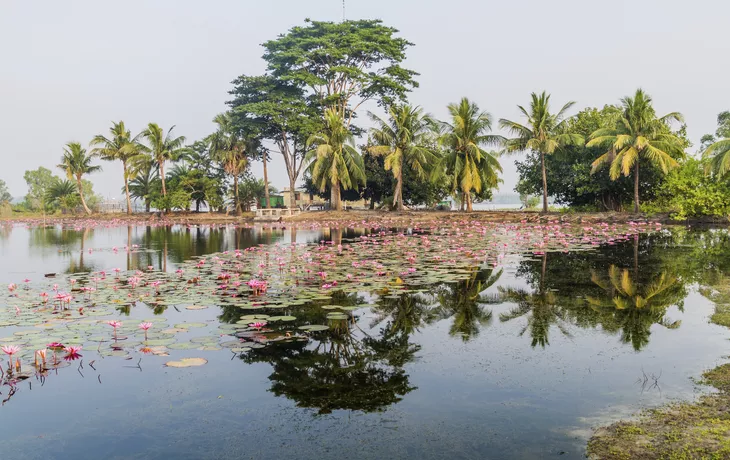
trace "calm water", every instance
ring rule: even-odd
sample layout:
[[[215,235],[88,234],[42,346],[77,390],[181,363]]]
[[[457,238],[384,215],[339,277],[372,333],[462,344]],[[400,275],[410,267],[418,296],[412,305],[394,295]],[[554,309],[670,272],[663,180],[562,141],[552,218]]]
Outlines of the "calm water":
[[[288,314],[309,318],[328,304],[361,306],[344,325],[311,335],[310,341],[278,342],[240,354],[227,349],[172,349],[169,357],[150,355],[105,356],[85,344],[83,369],[77,360],[40,380],[36,377],[20,382],[12,395],[7,385],[0,390],[5,401],[0,410],[2,458],[44,459],[357,458],[582,458],[590,428],[675,399],[691,399],[700,391],[691,379],[722,362],[730,349],[726,329],[707,323],[714,306],[703,294],[726,282],[730,273],[730,239],[725,231],[675,228],[584,251],[506,256],[497,268],[485,265],[456,282],[432,282],[411,293],[335,292],[331,301],[317,300],[287,309]],[[317,244],[334,238],[346,248],[358,230],[164,227],[32,228],[0,225],[0,284],[42,279],[44,274],[146,269],[172,272],[192,257],[262,245]],[[246,311],[216,306],[201,310],[138,303],[130,308],[117,308],[117,319],[132,324],[157,315],[169,326],[186,321],[203,323],[214,333],[221,323],[234,323]],[[208,359],[206,366],[181,369],[165,368],[164,362],[188,356]],[[646,301],[644,308],[624,307],[621,299],[632,301],[640,294]],[[28,328],[17,326],[0,327],[0,338]]]

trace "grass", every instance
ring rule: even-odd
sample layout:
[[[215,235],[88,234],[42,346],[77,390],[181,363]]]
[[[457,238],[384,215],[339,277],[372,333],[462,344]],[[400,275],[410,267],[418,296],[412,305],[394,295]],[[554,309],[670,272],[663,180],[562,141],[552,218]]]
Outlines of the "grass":
[[[621,421],[597,430],[588,442],[588,456],[593,459],[639,460],[658,459],[674,460],[703,459],[713,460],[730,459],[730,364],[724,364],[703,374],[702,383],[716,387],[720,392],[701,397],[699,401],[692,403],[679,403],[644,412],[636,421]],[[730,328],[730,303],[716,303],[716,310],[711,318],[711,322]],[[724,299],[727,293],[715,291],[710,298],[715,301]],[[720,290],[730,292],[730,286],[724,287]]]

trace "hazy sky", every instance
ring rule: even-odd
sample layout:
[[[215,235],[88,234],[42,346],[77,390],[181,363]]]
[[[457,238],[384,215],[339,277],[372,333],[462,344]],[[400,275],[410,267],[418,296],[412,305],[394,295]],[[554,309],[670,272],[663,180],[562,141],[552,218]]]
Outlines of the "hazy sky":
[[[303,23],[303,19],[340,20],[342,0],[128,0],[115,2],[96,0],[0,0],[0,140],[2,160],[0,175],[16,197],[26,193],[23,171],[41,166],[53,168],[59,161],[64,143],[75,139],[85,144],[96,134],[108,132],[112,120],[123,120],[136,133],[152,120],[165,128],[176,124],[176,133],[194,141],[213,131],[212,116],[226,109],[230,81],[240,74],[258,74],[264,71],[261,43]],[[686,116],[690,138],[697,145],[702,134],[714,131],[716,114],[729,108],[727,19],[730,15],[730,2],[702,0],[631,0],[606,2],[590,0],[513,0],[509,2],[455,0],[347,0],[347,18],[381,18],[417,46],[409,50],[406,66],[420,72],[420,86],[410,99],[438,117],[445,117],[445,105],[467,95],[496,118],[518,119],[516,104],[527,104],[530,91],[550,91],[555,108],[571,99],[577,101],[576,109],[613,103],[641,86],[653,96],[658,113],[679,110]],[[121,166],[104,162],[104,171],[91,177],[96,191],[106,196],[120,197]],[[516,182],[514,157],[503,158],[506,180],[500,191],[511,192]],[[288,185],[282,161],[275,160],[269,178],[279,188]],[[260,164],[253,164],[254,173],[261,175]]]

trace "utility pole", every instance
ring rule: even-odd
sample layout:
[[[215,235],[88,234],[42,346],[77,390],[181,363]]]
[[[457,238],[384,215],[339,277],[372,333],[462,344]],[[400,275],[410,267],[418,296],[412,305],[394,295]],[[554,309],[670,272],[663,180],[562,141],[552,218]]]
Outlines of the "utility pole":
[[[344,23],[346,20],[346,6],[345,1],[347,0],[342,0],[342,22]]]

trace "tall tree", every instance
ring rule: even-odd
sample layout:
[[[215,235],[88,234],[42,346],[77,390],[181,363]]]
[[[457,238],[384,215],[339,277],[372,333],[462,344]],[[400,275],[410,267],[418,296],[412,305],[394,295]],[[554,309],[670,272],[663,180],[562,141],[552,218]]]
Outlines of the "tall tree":
[[[132,164],[134,178],[130,181],[129,186],[130,194],[132,198],[142,200],[145,206],[145,212],[150,212],[152,198],[155,188],[155,182],[159,182],[158,175],[158,171],[156,167],[156,163],[149,157],[146,156],[137,160]]]
[[[651,164],[659,168],[666,174],[669,169],[679,165],[673,157],[684,157],[684,143],[676,134],[669,131],[667,123],[672,120],[682,122],[684,117],[677,111],[658,118],[652,104],[652,98],[639,88],[633,97],[626,97],[621,100],[623,110],[617,121],[616,128],[600,129],[592,133],[587,146],[608,146],[608,151],[595,160],[592,165],[594,173],[605,164],[610,164],[609,176],[614,180],[622,175],[629,176],[633,168],[634,178],[634,213],[640,212],[639,195],[639,179],[640,157],[647,159]]]
[[[316,106],[306,99],[303,86],[289,80],[285,81],[269,75],[252,77],[243,75],[234,81],[234,89],[229,92],[235,97],[229,103],[236,126],[256,126],[260,131],[261,137],[270,141],[276,146],[276,151],[283,157],[288,177],[291,197],[290,202],[295,204],[296,183],[304,166],[303,158],[306,152],[306,142],[309,137],[320,130],[322,123]]]
[[[722,179],[730,170],[730,111],[725,111],[718,114],[717,120],[718,126],[715,135],[706,135],[702,137],[702,142],[704,149],[703,154],[703,158],[709,159],[708,169],[715,174],[718,179]]]
[[[92,149],[91,153],[98,156],[102,159],[108,161],[121,161],[123,168],[123,172],[124,186],[127,204],[127,214],[131,214],[132,210],[129,186],[129,180],[133,179],[134,168],[130,168],[130,161],[134,161],[139,156],[144,154],[144,148],[139,141],[140,135],[132,137],[131,132],[127,130],[123,120],[112,124],[108,138],[103,135],[98,135],[93,138],[90,144],[97,147]]]
[[[339,115],[349,127],[358,108],[367,101],[374,100],[386,107],[399,100],[404,100],[407,92],[418,85],[414,79],[416,73],[400,66],[406,56],[404,51],[413,44],[397,36],[398,30],[386,26],[379,20],[346,21],[338,23],[307,20],[305,25],[292,28],[289,32],[263,44],[265,50],[264,59],[272,76],[307,87],[315,100],[324,109],[328,109]]]
[[[348,130],[344,120],[338,112],[328,109],[325,114],[325,128],[321,133],[312,135],[307,143],[313,148],[306,155],[305,160],[309,165],[308,169],[314,182],[320,190],[324,191],[328,185],[331,190],[331,206],[336,210],[342,210],[341,195],[341,187],[347,190],[356,188],[358,184],[365,185],[366,181],[364,162],[354,145],[353,134]]]
[[[24,172],[24,179],[28,186],[28,193],[25,198],[26,202],[34,209],[39,209],[45,214],[47,202],[46,200],[47,192],[55,182],[57,178],[53,176],[52,171],[46,168],[40,167],[36,170],[29,170]]]
[[[506,141],[505,152],[516,152],[531,151],[539,153],[541,160],[543,203],[543,212],[548,212],[548,200],[547,179],[545,163],[545,156],[553,154],[557,150],[566,145],[583,144],[584,138],[577,134],[567,132],[565,128],[565,113],[576,103],[571,101],[566,104],[555,114],[550,112],[550,95],[544,91],[540,94],[532,93],[529,112],[522,106],[518,106],[519,111],[528,119],[525,125],[505,119],[500,119],[499,123],[500,127],[509,131],[514,137]]]
[[[433,135],[434,122],[429,115],[423,113],[421,108],[404,104],[391,106],[388,112],[389,116],[388,122],[370,113],[370,117],[376,125],[370,132],[371,137],[375,145],[368,148],[371,153],[384,156],[384,164],[385,170],[391,171],[396,181],[393,204],[398,211],[404,211],[403,192],[404,167],[411,169],[421,180],[426,180],[430,168],[437,159],[436,153],[429,142],[429,137]]]
[[[8,203],[12,200],[12,196],[9,192],[6,184],[4,180],[0,180],[0,204]]]
[[[102,170],[100,166],[91,164],[92,160],[92,156],[88,154],[86,150],[77,142],[71,142],[66,145],[61,163],[56,166],[64,171],[69,179],[75,179],[79,194],[80,199],[86,213],[90,215],[91,211],[87,205],[84,195],[82,180],[82,176]]]
[[[462,197],[460,201],[466,204],[467,211],[473,211],[473,203],[472,192],[479,194],[483,188],[496,186],[498,179],[498,173],[502,171],[501,166],[493,153],[481,148],[488,145],[498,145],[504,141],[502,136],[491,134],[492,118],[490,114],[479,109],[478,105],[470,101],[466,98],[462,98],[458,104],[449,104],[448,108],[451,118],[451,123],[443,123],[444,133],[441,137],[441,143],[447,150],[444,159],[447,173],[452,180],[452,192],[459,191]]]
[[[165,133],[163,129],[156,123],[149,123],[147,128],[140,135],[146,139],[149,145],[144,148],[152,157],[158,165],[159,173],[162,184],[162,191],[163,197],[167,196],[165,180],[165,161],[174,160],[183,152],[185,141],[185,136],[174,137],[172,132],[175,127],[174,125]]]
[[[239,195],[238,185],[240,177],[249,165],[248,153],[256,151],[260,146],[257,139],[249,135],[249,136],[236,126],[230,112],[226,112],[217,115],[213,120],[218,127],[217,131],[209,137],[212,154],[221,164],[226,172],[233,177],[233,196],[236,214],[240,215],[242,211]]]

